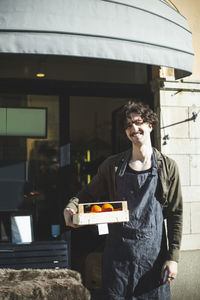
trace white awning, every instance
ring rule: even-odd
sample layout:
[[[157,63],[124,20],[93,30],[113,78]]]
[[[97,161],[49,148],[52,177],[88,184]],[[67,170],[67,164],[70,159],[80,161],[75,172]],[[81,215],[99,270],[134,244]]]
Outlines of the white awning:
[[[40,54],[84,57],[124,61],[171,67],[181,71],[183,77],[192,73],[193,58],[192,37],[185,18],[172,7],[163,0],[125,0],[117,1],[95,0],[6,0],[0,0],[0,53],[9,53]]]

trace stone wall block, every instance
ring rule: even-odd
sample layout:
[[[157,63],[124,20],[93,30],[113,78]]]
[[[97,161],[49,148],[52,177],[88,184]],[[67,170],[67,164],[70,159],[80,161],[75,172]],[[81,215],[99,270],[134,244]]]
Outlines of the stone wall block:
[[[167,140],[167,144],[163,146],[162,147],[162,152],[168,154],[168,155],[175,154],[179,154],[179,155],[183,154],[200,155],[200,139],[181,139],[169,138],[171,139]]]
[[[179,170],[180,177],[181,183],[184,187],[184,185],[186,186],[190,185],[190,169],[189,156],[187,155],[167,155],[171,158],[175,160],[178,166]]]
[[[170,125],[173,125],[169,127],[162,129],[161,129],[161,133],[162,137],[166,134],[168,134],[170,138],[189,138],[189,126],[188,122],[180,123],[181,124],[174,125],[175,123],[184,121],[184,120],[188,119],[188,108],[182,107],[162,107],[161,118],[161,128]]]
[[[182,192],[183,198],[183,202],[200,202],[200,186],[182,186]]]
[[[190,163],[191,181],[191,185],[200,186],[200,175],[199,177],[200,171],[200,155],[191,155],[190,158]]]
[[[191,250],[200,249],[200,234],[183,234],[181,246],[181,250]]]
[[[191,203],[184,203],[183,206],[183,221],[184,219],[183,226],[183,234],[190,234],[191,232]]]
[[[192,203],[191,206],[191,229],[193,234],[200,234],[200,202],[198,203]]]
[[[194,92],[190,91],[182,91],[178,92],[178,87],[177,90],[162,90],[160,91],[161,103],[162,106],[174,106],[185,107],[189,107],[194,105],[199,106],[199,91]]]
[[[197,115],[196,119],[194,120],[196,121],[190,121],[189,124],[189,137],[192,138],[196,139],[199,138],[200,140],[200,106],[199,106],[194,105],[189,108],[189,116],[192,117],[193,113],[196,113]]]

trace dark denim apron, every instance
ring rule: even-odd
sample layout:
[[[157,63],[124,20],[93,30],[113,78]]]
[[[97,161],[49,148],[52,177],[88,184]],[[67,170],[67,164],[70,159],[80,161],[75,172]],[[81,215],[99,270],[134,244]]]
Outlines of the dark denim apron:
[[[158,176],[157,173],[157,164],[154,152],[153,154],[153,161],[152,168],[145,172],[139,173],[127,172],[127,165],[130,157],[125,160],[118,174],[118,179],[117,186],[119,199],[124,200],[128,202],[128,208],[130,212],[130,221],[125,223],[115,224],[111,224],[109,227],[110,232],[108,236],[104,253],[103,268],[103,276],[104,298],[101,300],[130,300],[137,299],[154,300],[170,300],[170,288],[169,284],[163,285],[161,279],[161,269],[164,262],[167,249],[166,244],[166,236],[164,231],[162,205],[155,199],[155,194]]]

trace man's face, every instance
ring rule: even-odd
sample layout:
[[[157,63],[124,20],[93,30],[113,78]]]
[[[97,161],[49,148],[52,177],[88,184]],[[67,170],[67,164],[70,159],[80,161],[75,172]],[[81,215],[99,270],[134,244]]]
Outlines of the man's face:
[[[150,134],[152,130],[152,126],[150,123],[144,122],[140,115],[133,113],[131,113],[129,118],[127,120],[125,130],[126,134],[128,138],[133,144],[142,145],[150,141]]]

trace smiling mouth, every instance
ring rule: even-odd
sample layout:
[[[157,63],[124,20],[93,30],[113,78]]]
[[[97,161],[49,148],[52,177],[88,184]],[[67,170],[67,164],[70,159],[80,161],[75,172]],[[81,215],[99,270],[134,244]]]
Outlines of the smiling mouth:
[[[129,135],[132,137],[136,137],[142,135],[144,133],[141,131],[137,131],[139,132],[133,132]]]

